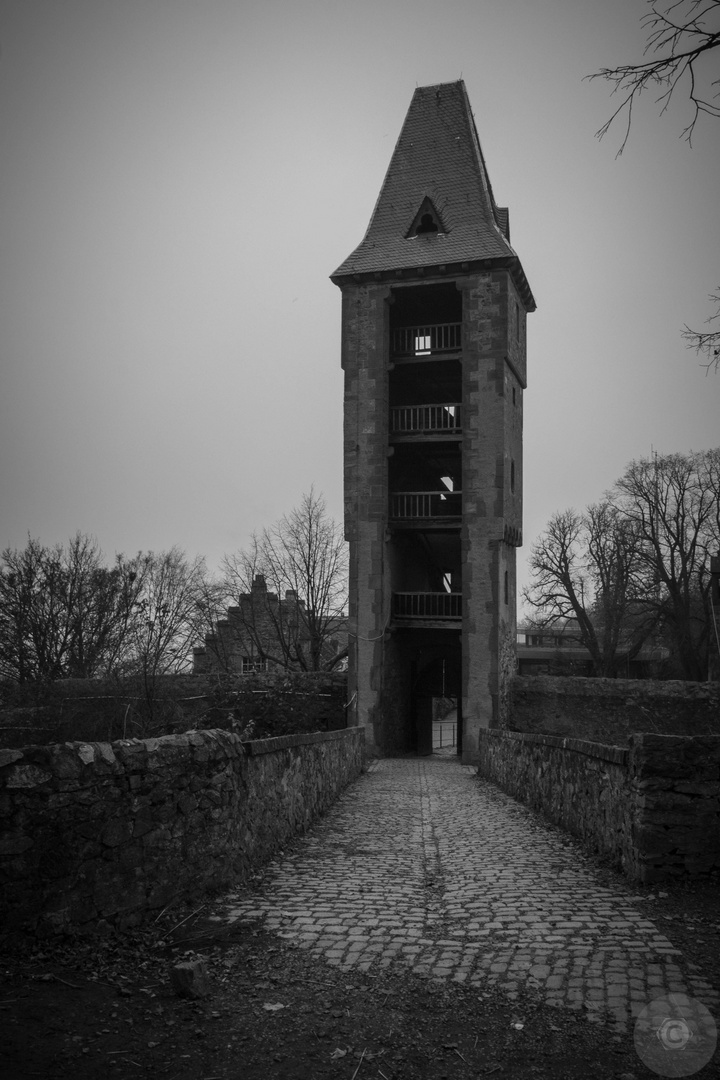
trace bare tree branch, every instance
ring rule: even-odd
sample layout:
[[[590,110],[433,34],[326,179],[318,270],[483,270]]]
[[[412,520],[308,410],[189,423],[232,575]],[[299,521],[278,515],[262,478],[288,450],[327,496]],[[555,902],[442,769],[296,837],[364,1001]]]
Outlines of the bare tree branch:
[[[682,333],[688,348],[695,350],[698,354],[706,357],[706,362],[700,364],[705,368],[706,374],[713,370],[717,373],[720,369],[720,328],[707,331],[694,331],[686,324]],[[710,295],[709,299],[716,307],[716,312],[706,320],[706,324],[717,324],[720,320],[720,287],[716,292]]]
[[[629,139],[635,102],[644,91],[652,89],[659,92],[656,100],[663,114],[683,83],[687,86],[687,95],[693,109],[691,118],[680,135],[690,143],[701,113],[720,118],[720,78],[710,79],[701,61],[720,44],[720,0],[647,0],[649,10],[641,21],[648,34],[644,54],[650,58],[635,64],[627,64],[612,68],[606,67],[586,77],[589,81],[603,79],[613,84],[613,94],[622,93],[622,100],[610,117],[595,134],[600,140],[620,116],[626,112],[625,131],[617,156],[622,154]]]
[[[576,622],[580,641],[590,654],[594,672],[598,676],[616,676],[620,665],[637,655],[652,629],[654,622],[644,601],[636,530],[618,514],[617,510],[608,500],[588,508],[583,515],[571,510],[553,515],[545,531],[532,548],[529,566],[534,580],[524,593],[524,600],[538,612],[537,622],[540,627],[568,619]]]

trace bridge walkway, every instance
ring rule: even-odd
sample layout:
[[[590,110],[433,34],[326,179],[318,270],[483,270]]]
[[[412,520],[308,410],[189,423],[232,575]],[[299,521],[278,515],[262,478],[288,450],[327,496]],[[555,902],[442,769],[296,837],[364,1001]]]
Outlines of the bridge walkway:
[[[341,969],[367,971],[400,966],[437,980],[452,980],[485,990],[495,986],[512,999],[522,989],[533,988],[551,1005],[584,1012],[588,1019],[625,1032],[645,1005],[667,993],[689,994],[716,1013],[719,996],[710,985],[683,965],[681,953],[646,912],[648,902],[620,878],[607,875],[567,837],[452,757],[380,759],[348,790],[322,820],[287,853],[271,863],[257,890],[244,889],[226,897],[220,909],[223,919],[262,920],[265,927]]]

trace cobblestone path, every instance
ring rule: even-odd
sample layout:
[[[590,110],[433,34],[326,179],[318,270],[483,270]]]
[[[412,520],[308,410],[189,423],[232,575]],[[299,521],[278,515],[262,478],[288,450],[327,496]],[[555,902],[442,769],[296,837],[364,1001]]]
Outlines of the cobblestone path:
[[[690,994],[714,1010],[719,998],[707,982],[683,971],[681,954],[645,914],[630,885],[603,886],[591,860],[561,833],[547,827],[522,806],[452,758],[386,759],[375,763],[289,855],[272,862],[259,890],[226,896],[224,918],[248,921],[263,919],[264,926],[344,969],[368,970],[402,964],[431,978],[466,982],[481,989],[496,985],[512,998],[523,987],[535,987],[549,1004],[585,1012],[589,1020],[606,1021],[622,1032],[649,1002],[667,992]]]

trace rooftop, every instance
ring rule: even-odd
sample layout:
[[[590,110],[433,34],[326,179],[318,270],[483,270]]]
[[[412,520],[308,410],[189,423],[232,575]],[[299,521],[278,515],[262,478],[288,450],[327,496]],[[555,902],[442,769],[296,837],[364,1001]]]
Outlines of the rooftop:
[[[338,285],[347,277],[432,269],[472,263],[509,268],[528,311],[536,305],[517,255],[510,244],[508,211],[496,205],[463,80],[456,82],[416,88],[364,239],[330,277]]]

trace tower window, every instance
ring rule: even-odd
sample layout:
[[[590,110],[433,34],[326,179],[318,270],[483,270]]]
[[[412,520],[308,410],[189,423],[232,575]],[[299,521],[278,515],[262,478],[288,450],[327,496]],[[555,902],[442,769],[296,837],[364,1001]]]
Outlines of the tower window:
[[[429,197],[424,197],[406,234],[406,239],[411,239],[417,236],[427,235],[431,236],[446,233],[441,216]]]
[[[504,601],[505,605],[509,605],[509,581],[508,572],[507,569],[504,573]]]
[[[515,490],[515,465],[514,461],[511,461],[510,472],[510,489],[513,494]]]
[[[416,235],[420,235],[438,232],[438,227],[431,214],[429,212],[422,215],[421,220],[416,229]]]

